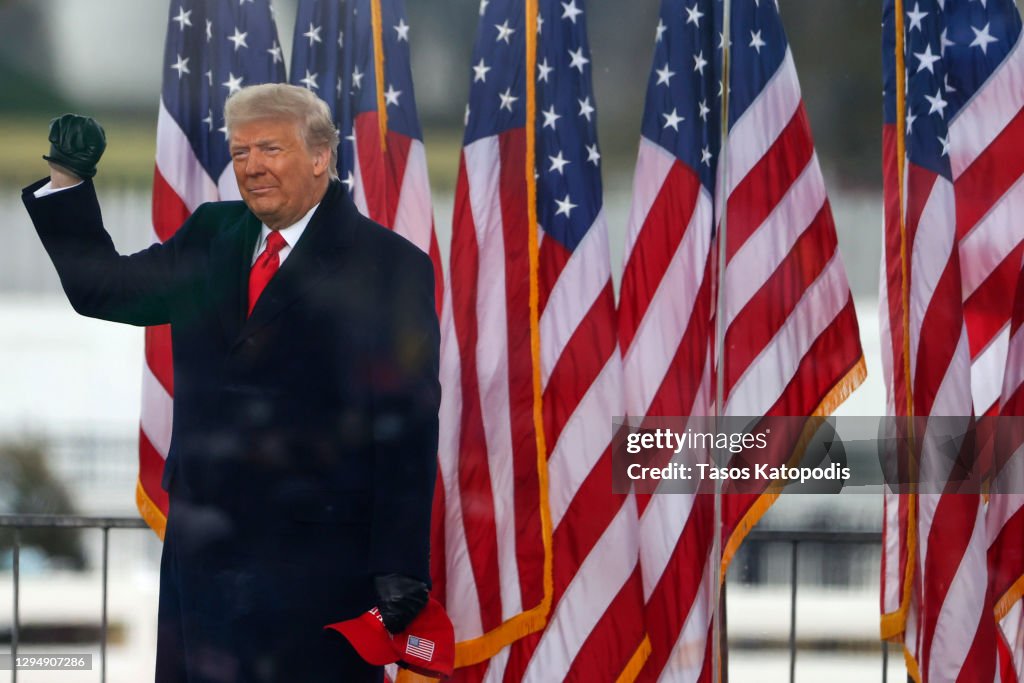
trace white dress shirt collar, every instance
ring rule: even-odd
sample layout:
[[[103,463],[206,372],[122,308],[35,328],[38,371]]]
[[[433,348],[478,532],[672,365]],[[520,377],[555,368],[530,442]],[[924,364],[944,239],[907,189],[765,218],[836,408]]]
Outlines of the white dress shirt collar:
[[[285,240],[286,244],[278,254],[280,265],[283,263],[302,235],[319,204],[318,202],[302,217],[295,223],[278,231]],[[251,260],[251,265],[255,263],[260,254],[265,250],[268,238],[272,231],[266,224],[262,224],[260,236]]]

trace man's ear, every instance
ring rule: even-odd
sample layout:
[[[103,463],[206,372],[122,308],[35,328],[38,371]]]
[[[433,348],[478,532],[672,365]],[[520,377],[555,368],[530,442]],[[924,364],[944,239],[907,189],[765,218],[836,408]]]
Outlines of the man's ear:
[[[319,177],[327,172],[331,154],[329,149],[325,147],[313,151],[314,171],[314,176]]]

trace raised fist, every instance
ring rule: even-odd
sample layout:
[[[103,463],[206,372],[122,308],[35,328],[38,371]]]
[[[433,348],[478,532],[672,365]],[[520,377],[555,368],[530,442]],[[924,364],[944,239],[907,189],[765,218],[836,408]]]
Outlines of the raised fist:
[[[42,157],[47,161],[62,166],[81,178],[92,178],[96,173],[96,165],[105,150],[106,144],[105,132],[98,122],[89,117],[69,113],[54,119],[50,122],[49,139],[51,145],[49,154]]]

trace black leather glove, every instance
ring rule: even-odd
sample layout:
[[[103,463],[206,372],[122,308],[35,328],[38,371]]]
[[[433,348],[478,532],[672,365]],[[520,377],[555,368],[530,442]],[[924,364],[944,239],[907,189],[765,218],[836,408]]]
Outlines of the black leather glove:
[[[92,178],[96,173],[96,165],[105,150],[106,144],[105,132],[98,122],[89,117],[73,114],[65,114],[52,120],[50,124],[49,139],[51,145],[49,155],[42,155],[45,160],[60,165],[82,178]]]
[[[398,634],[406,629],[428,602],[428,587],[424,582],[401,574],[393,573],[374,577],[374,584],[378,597],[377,606],[385,627],[391,634]]]

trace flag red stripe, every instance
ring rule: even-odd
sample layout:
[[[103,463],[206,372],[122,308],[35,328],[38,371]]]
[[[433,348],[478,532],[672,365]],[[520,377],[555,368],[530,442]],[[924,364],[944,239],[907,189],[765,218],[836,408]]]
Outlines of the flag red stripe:
[[[366,201],[369,217],[388,227],[393,227],[402,183],[406,167],[406,162],[411,141],[407,136],[388,132],[386,139],[388,145],[387,154],[381,154],[379,124],[376,110],[356,115],[354,122],[354,126],[361,184]]]
[[[632,504],[627,496],[609,495],[609,483],[613,477],[610,446],[594,466],[576,493],[553,536],[554,557],[553,568],[553,604],[557,605],[582,564],[624,504]],[[642,604],[642,587],[638,567],[604,613],[578,653],[565,680],[596,680],[584,674],[595,666],[602,674],[595,679],[600,680],[622,670],[643,638],[644,628],[642,612],[628,607]],[[536,633],[518,641],[513,646],[503,679],[511,683],[518,680],[540,642],[542,633]],[[596,659],[588,661],[582,652],[597,652]],[[599,500],[608,504],[594,505]]]
[[[955,354],[962,326],[961,308],[953,308],[943,304],[954,297],[959,301],[960,285],[958,261],[954,252],[947,263],[937,283],[921,325],[922,342],[918,348],[914,386],[915,414],[920,415],[930,415],[943,379]]]
[[[725,344],[729,351],[725,371],[726,399],[741,376],[786,323],[801,300],[800,295],[811,286],[829,263],[836,250],[835,230],[827,201],[773,274],[735,317],[726,333]]]
[[[171,329],[169,324],[145,328],[145,359],[147,365],[154,376],[169,395],[173,396],[174,391]]]
[[[951,306],[950,302],[960,302],[961,290],[959,262],[956,247],[950,253],[934,289],[930,294],[925,314],[920,323],[920,337],[914,369],[913,392],[916,415],[930,415],[938,391],[954,356],[960,335],[952,331],[962,329],[962,310],[959,305]],[[906,167],[907,198],[906,221],[909,247],[907,256],[911,261],[909,277],[913,280],[920,277],[913,272],[912,252],[929,248],[917,246],[917,234],[924,209],[932,193],[943,191],[935,184],[947,182],[930,171],[908,163]],[[937,228],[924,226],[925,235],[922,239],[933,239],[929,233]],[[943,330],[943,334],[928,334],[935,330]]]
[[[566,679],[578,681],[598,681],[608,679],[611,675],[623,671],[634,654],[637,644],[643,640],[645,633],[642,613],[632,607],[643,602],[641,573],[638,566],[610,604],[576,655]]]
[[[388,199],[386,210],[387,226],[394,227],[397,212],[406,171],[408,167],[408,160],[412,139],[389,129],[386,135],[387,149],[386,154],[377,154],[378,163],[383,167],[383,177]],[[364,148],[360,147],[360,154],[364,154]]]
[[[1018,150],[1024,147],[1024,110],[1021,110],[963,173],[954,182],[957,202],[956,211],[957,235],[960,239],[975,226],[992,208],[995,200],[1005,194],[1024,174],[1024,155],[1014,153],[1006,154],[1007,150]]]
[[[922,558],[923,572],[923,596],[920,608],[922,641],[921,657],[918,662],[924,666],[922,673],[926,680],[930,679],[928,668],[932,660],[931,653],[935,631],[945,599],[962,561],[966,560],[968,548],[974,528],[977,513],[978,497],[973,495],[954,495],[941,495],[937,502],[928,537],[928,553]],[[982,619],[984,623],[992,620]]]
[[[896,592],[899,596],[903,595],[903,580],[906,575],[907,563],[909,559],[907,551],[907,537],[909,526],[909,496],[901,495],[895,498],[897,506],[897,528],[892,528],[883,522],[883,549],[881,555],[881,571],[882,589],[880,593],[880,614],[886,615],[889,611],[885,602],[887,593],[886,584],[887,577],[895,578],[900,584]],[[896,533],[898,537],[899,554],[897,559],[897,569],[895,574],[887,567],[892,559],[886,549],[887,542],[885,535]],[[882,504],[886,507],[891,504],[892,498],[885,497]],[[882,520],[886,519],[884,512]]]
[[[557,442],[566,423],[611,357],[617,351],[614,324],[614,295],[610,280],[587,314],[577,327],[552,371],[543,397],[544,405],[545,431],[549,447],[553,447]]]
[[[704,406],[694,406],[708,359],[708,351],[711,345],[711,277],[712,263],[710,259],[705,263],[705,271],[684,336],[677,347],[659,388],[645,414],[650,415],[682,415],[701,414]],[[638,508],[642,515],[649,499],[645,496],[638,496]]]
[[[911,245],[913,245],[917,230],[923,211],[932,191],[933,185],[938,181],[935,174],[925,169],[921,169],[912,164],[908,163],[905,168],[905,183],[907,187],[906,194],[906,207],[904,215],[904,223],[907,234],[906,238],[907,246],[907,259],[911,258]]]
[[[727,260],[731,261],[735,254],[785,198],[795,182],[806,169],[813,156],[813,146],[809,133],[809,125],[802,102],[787,125],[765,153],[729,196],[727,232]]]
[[[554,533],[553,544],[557,551],[553,568],[554,590],[554,605],[559,600],[575,574],[576,570],[593,548],[627,499],[623,496],[613,496],[609,491],[613,472],[610,445],[601,456],[580,486]],[[606,503],[598,507],[592,503],[596,500],[602,500]]]
[[[1019,683],[1018,676],[1014,670],[1013,651],[1001,633],[1000,633],[996,643],[997,657],[999,672],[999,678],[997,683]]]
[[[139,481],[152,502],[166,514],[168,510],[168,495],[161,486],[161,482],[165,461],[163,456],[153,446],[142,429],[139,429]]]
[[[502,622],[502,608],[500,592],[493,583],[500,575],[498,558],[494,503],[490,494],[492,487],[488,468],[481,399],[478,391],[476,357],[479,332],[477,327],[476,302],[478,293],[479,259],[472,214],[469,201],[464,155],[460,164],[454,214],[462,223],[454,227],[450,259],[459,266],[452,268],[451,298],[453,319],[462,367],[461,381],[462,407],[458,465],[460,498],[464,520],[473,520],[463,527],[478,595],[482,623],[485,631],[495,628]]]
[[[429,255],[433,264],[434,270],[435,302],[439,317],[442,307],[444,292],[444,278],[440,251],[436,232],[432,226],[430,240]]]
[[[803,357],[794,376],[780,398],[766,414],[779,416],[798,415],[811,415],[817,409],[822,398],[832,389],[837,378],[844,378],[856,366],[862,356],[859,340],[848,333],[850,329],[856,329],[856,312],[852,297],[829,326],[819,335]]]
[[[1024,252],[1024,243],[1011,251],[1007,258],[994,268],[985,280],[964,302],[964,318],[970,334],[970,345],[972,358],[982,352],[1008,323],[1014,299],[1007,294],[1013,287],[1020,270],[1021,257]]]
[[[643,227],[624,267],[620,290],[629,294],[622,298],[619,309],[620,339],[621,349],[628,349],[679,246],[695,211],[701,186],[699,177],[686,165],[676,161],[671,168],[659,193],[643,223]],[[697,225],[689,229],[704,230],[709,226]]]
[[[536,432],[534,426],[534,394],[531,325],[525,323],[530,320],[530,261],[528,237],[529,224],[526,205],[521,199],[526,196],[525,179],[525,129],[518,128],[499,135],[500,174],[499,189],[505,257],[505,277],[510,424],[513,441],[513,470],[517,481],[538,482]],[[533,544],[517,544],[523,605],[533,607],[543,600],[543,582],[538,575],[543,563],[536,555],[537,547]],[[517,512],[518,528],[525,538],[542,539],[539,486],[535,484],[517,488]]]
[[[155,166],[152,199],[152,219],[155,232],[161,242],[167,241],[188,218],[191,213],[183,201],[166,181],[161,173],[159,166]]]
[[[573,254],[554,238],[545,238],[540,245],[538,270],[539,290],[539,310],[544,311],[547,306],[547,301],[561,274]]]
[[[708,350],[712,345],[711,298],[713,262],[709,259],[705,265],[705,272],[686,329],[660,387],[647,411],[646,415],[680,415],[702,414],[699,407],[694,404],[701,385],[703,371],[707,361]]]
[[[713,542],[714,514],[713,496],[699,493],[695,498],[685,526],[676,543],[669,561],[647,601],[646,610],[646,619],[652,650],[638,681],[655,680],[666,664],[678,637],[696,601],[702,583],[706,562]]]
[[[439,463],[435,483],[435,489],[432,504],[431,546],[434,550],[430,555],[430,574],[432,581],[431,594],[441,605],[445,605],[447,600],[447,564],[444,550],[447,542],[444,520],[446,515],[447,503],[443,473]]]

